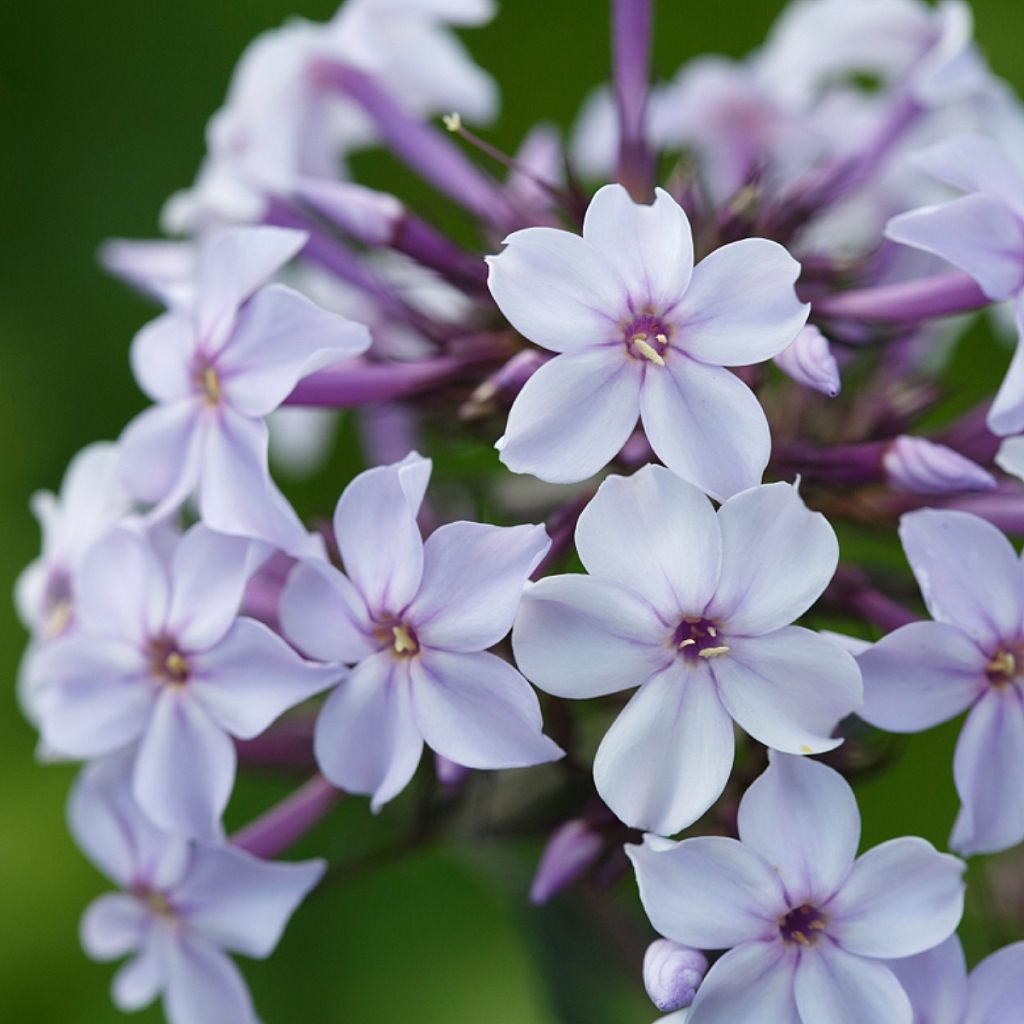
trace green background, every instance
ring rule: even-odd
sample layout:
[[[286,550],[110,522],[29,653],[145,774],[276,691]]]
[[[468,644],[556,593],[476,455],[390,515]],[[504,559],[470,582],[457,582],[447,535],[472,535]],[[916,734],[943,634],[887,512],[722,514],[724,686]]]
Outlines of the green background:
[[[39,543],[26,499],[38,487],[56,488],[68,458],[89,440],[114,437],[142,404],[125,358],[131,334],[151,315],[150,307],[101,273],[93,257],[105,236],[151,236],[163,198],[190,182],[202,153],[202,127],[223,96],[234,61],[253,35],[294,13],[325,20],[335,7],[329,0],[309,0],[294,12],[278,0],[176,0],[163,5],[124,0],[47,4],[14,0],[0,14],[0,473],[0,579],[6,592]],[[606,969],[592,930],[572,898],[538,914],[524,900],[535,850],[456,844],[374,869],[332,887],[299,911],[276,957],[246,970],[266,1022],[316,1021],[523,1024],[645,1022],[656,1016],[632,980]],[[13,684],[24,637],[10,609],[0,616],[0,668],[10,695],[0,703],[0,1018],[21,1024],[87,1024],[119,1018],[107,997],[111,968],[90,963],[77,947],[77,916],[104,883],[75,850],[63,826],[63,802],[73,771],[34,763],[33,736],[14,706]],[[467,34],[473,52],[503,85],[503,113],[490,138],[511,150],[531,123],[543,117],[567,125],[588,89],[607,74],[607,9],[602,0],[508,0],[493,26]],[[949,761],[955,727],[911,742],[896,774],[860,788],[867,842],[911,832],[943,843],[955,808]],[[757,44],[781,5],[767,2],[663,3],[658,10],[656,65],[667,76],[686,58],[704,51],[740,55]],[[977,0],[977,34],[997,71],[1024,87],[1019,41],[1022,18],[1017,0]],[[366,829],[366,803],[353,801],[332,822],[327,842],[344,845]],[[993,938],[975,923],[967,931],[972,950],[984,949]],[[136,1019],[160,1020],[152,1009]]]

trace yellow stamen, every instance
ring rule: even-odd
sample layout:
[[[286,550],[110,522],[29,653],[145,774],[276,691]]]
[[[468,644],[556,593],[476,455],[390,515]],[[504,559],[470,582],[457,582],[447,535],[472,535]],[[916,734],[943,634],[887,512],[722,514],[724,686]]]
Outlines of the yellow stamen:
[[[697,642],[694,638],[683,639],[679,644],[680,649],[696,644]]]
[[[174,910],[170,903],[162,893],[152,892],[146,895],[145,901],[149,909],[154,915],[164,917],[174,917]]]
[[[169,653],[165,660],[165,669],[168,676],[174,680],[184,680],[188,675],[189,666],[187,661],[183,655],[176,651]]]
[[[204,390],[210,402],[216,404],[220,402],[221,396],[221,390],[219,377],[215,369],[211,367],[207,367],[203,373],[202,382]]]
[[[801,753],[808,754],[812,753],[812,748],[806,744],[801,746]]]
[[[1017,668],[1016,656],[1011,652],[1005,651],[1001,651],[987,664],[987,672],[994,675],[999,675],[1010,677],[1016,674]]]
[[[710,658],[719,656],[728,653],[731,649],[727,646],[724,645],[720,646],[706,648],[698,652],[699,656],[705,658]]]
[[[645,358],[658,366],[664,366],[665,362],[661,355],[645,340],[646,336],[642,335],[636,335],[631,339],[632,347]]]
[[[46,621],[45,627],[47,634],[51,637],[55,637],[63,633],[71,618],[73,609],[70,601],[66,599],[61,599],[54,605]]]
[[[795,941],[804,946],[809,947],[811,944],[808,938],[802,932],[793,932],[792,937]]]
[[[392,632],[394,640],[394,649],[397,654],[412,654],[418,652],[418,644],[404,624],[399,624],[392,627]]]
[[[442,117],[442,122],[448,131],[454,133],[459,132],[462,126],[461,115],[457,112],[453,112]]]
[[[826,926],[824,922],[820,920],[815,920],[810,923],[809,927],[814,930],[825,930]]]
[[[656,342],[657,342],[663,346],[667,346],[669,342],[667,336],[664,334],[657,334],[655,337]]]

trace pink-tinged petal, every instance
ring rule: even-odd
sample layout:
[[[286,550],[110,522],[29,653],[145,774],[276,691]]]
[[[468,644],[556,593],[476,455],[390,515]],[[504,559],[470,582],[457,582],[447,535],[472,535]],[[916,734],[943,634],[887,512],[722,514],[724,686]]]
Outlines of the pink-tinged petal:
[[[529,575],[549,548],[550,542],[543,526],[528,525],[500,527],[470,522],[455,522],[440,527],[425,541],[423,577],[419,590],[407,613],[421,643],[429,647],[458,651],[482,651],[499,642],[511,629]]]
[[[346,573],[374,614],[401,612],[415,595],[421,582],[423,566],[423,543],[416,519],[431,471],[431,462],[413,453],[401,462],[368,470],[360,474],[348,485],[338,501],[334,516],[334,531]]]
[[[972,133],[964,133],[950,137],[911,156],[911,162],[948,185],[965,192],[984,192],[1001,199],[1013,208],[1024,209],[1024,177],[1010,159],[1006,150],[990,137]]]
[[[172,556],[170,568],[171,599],[167,627],[181,647],[191,650],[202,650],[211,646],[223,637],[237,616],[251,567],[249,557],[251,544],[243,539],[216,533],[199,523],[190,529],[179,541]]]
[[[965,1017],[968,987],[968,980],[964,953],[959,939],[955,934],[937,946],[913,957],[890,961],[888,965],[907,994],[914,1012],[915,1024],[971,1024],[970,1019]],[[1023,988],[1015,1006],[1024,998]],[[1005,1024],[1011,1024],[1011,1018],[1005,1018]],[[998,1024],[995,1019],[987,1024]]]
[[[158,929],[151,929],[140,953],[128,962],[116,973],[111,986],[111,996],[116,1007],[123,1012],[131,1012],[141,1009],[154,1001],[165,985],[164,952],[167,937]]]
[[[222,229],[210,237],[199,249],[197,270],[198,294],[196,304],[196,321],[201,343],[207,354],[212,356],[224,341],[241,304],[301,250],[308,237],[304,232],[266,226]]]
[[[226,734],[211,718],[194,695],[189,694],[187,682],[183,687],[165,687],[157,700],[151,721],[139,747],[134,773],[133,789],[136,800],[155,823],[171,832],[214,841],[223,833],[220,821],[234,784],[236,761],[234,746]]]
[[[1002,949],[984,959],[971,973],[968,984],[968,1005],[962,1024],[1014,1024],[1024,1003],[1024,942],[1017,942]]]
[[[197,399],[188,398],[166,405],[155,406],[145,410],[129,423],[120,437],[120,479],[126,489],[138,500],[161,505],[161,510],[173,511],[172,505],[185,500],[198,482],[199,470],[198,455],[203,430],[201,423],[201,405]]]
[[[630,477],[608,476],[581,515],[576,530],[576,545],[581,560],[590,574],[619,583],[645,596],[668,621],[702,612],[718,584],[721,565],[721,535],[714,509],[705,494],[661,466],[647,465]]]
[[[799,302],[794,287],[801,270],[800,264],[779,244],[762,238],[749,238],[719,247],[697,265],[685,295],[671,317],[678,326],[678,340],[674,336],[672,342],[693,358],[712,365],[735,366],[756,363],[772,358],[792,343],[806,322],[811,305]]]
[[[785,895],[779,880],[765,860],[736,840],[714,836],[686,840],[677,844],[659,844],[646,837],[643,845],[626,845],[626,852],[633,864],[643,906],[654,928],[662,935],[684,945],[702,949],[728,948],[750,941],[767,940],[778,936],[778,917],[786,911]]]
[[[1024,223],[1014,210],[993,196],[975,193],[938,206],[928,206],[899,215],[888,222],[885,231],[886,238],[941,257],[974,278],[988,297],[997,300],[1008,298],[1024,284]]]
[[[773,753],[768,768],[747,790],[740,803],[738,821],[740,840],[761,855],[779,876],[785,888],[790,907],[806,902],[816,906],[833,895],[853,865],[860,838],[860,815],[852,790],[842,776],[824,764],[802,757]]]
[[[620,819],[631,827],[663,835],[675,834],[701,817],[723,792],[733,764],[734,742],[732,722],[719,699],[706,665],[691,666],[678,658],[670,666],[647,682],[636,692],[603,738],[594,760],[594,779],[599,794]],[[697,947],[704,944],[676,939]]]
[[[723,563],[720,584],[706,614],[722,620],[725,630],[732,635],[757,636],[785,627],[805,612],[823,592],[838,565],[839,545],[832,527],[822,515],[807,508],[795,487],[782,482],[754,488],[733,497],[723,505],[718,514],[723,540]]]
[[[708,660],[725,709],[746,732],[771,748],[791,754],[820,753],[837,747],[842,740],[831,737],[839,722],[861,706],[863,698],[860,671],[854,658],[836,642],[804,628],[787,627],[767,635],[749,638],[724,636],[722,642],[730,647],[728,654]]]
[[[931,844],[917,837],[904,837],[886,842],[868,851],[856,861],[838,893],[822,910],[828,918],[827,932],[850,954],[883,959],[892,959],[915,955],[943,941],[956,930],[962,916],[964,899],[963,862],[954,856],[938,853]]]
[[[780,942],[746,942],[724,955],[713,967],[699,988],[686,1020],[690,1024],[802,1024],[796,1005],[794,992],[795,972],[799,957]]]
[[[574,351],[605,343],[621,336],[623,331],[621,320],[629,314],[625,284],[605,255],[578,236],[566,231],[545,227],[534,227],[515,232],[505,239],[505,248],[499,255],[486,258],[489,267],[488,284],[492,297],[507,320],[525,337],[539,345],[557,352]]]
[[[863,1024],[876,1022],[888,1024],[913,1024],[913,1014],[909,999],[892,972],[885,964],[855,956],[826,941],[821,941],[810,951],[801,957],[796,970],[795,989],[797,1004],[803,1024]]]
[[[1017,298],[1014,307],[1014,316],[1018,334],[1018,343],[1009,367],[988,414],[987,423],[992,432],[1000,436],[1021,433],[1024,429],[1024,340],[1024,299],[1024,293]]]
[[[964,512],[949,510],[922,509],[902,516],[899,531],[904,549],[927,606],[934,619],[953,626],[993,652],[1004,638],[1017,636],[1024,614],[1024,576],[1012,545],[997,528],[981,518]]]
[[[565,753],[542,732],[543,724],[539,703],[534,691],[518,671],[502,659],[490,653],[458,653],[424,648],[418,658],[409,659],[413,707],[418,728],[428,746],[445,757],[463,766],[476,769],[497,769],[530,766],[559,759]]]
[[[268,464],[268,431],[264,421],[248,419],[223,406],[208,434],[203,461],[199,503],[202,519],[209,527],[220,532],[263,540],[296,557],[319,555],[320,549],[269,475]]]
[[[497,443],[502,463],[515,473],[528,473],[550,482],[577,482],[597,473],[620,451],[637,423],[644,368],[619,345],[603,346],[562,354],[540,367],[527,381],[510,409],[504,436]]]
[[[228,956],[212,944],[193,936],[168,943],[164,1008],[169,1024],[259,1024],[244,980],[238,968]]]
[[[190,932],[197,932],[218,946],[255,958],[265,958],[276,948],[287,922],[300,903],[321,878],[326,864],[321,860],[292,863],[266,861],[233,847],[200,847],[196,848],[188,874],[173,894],[174,904],[185,919]]]
[[[130,352],[132,369],[139,386],[153,402],[170,403],[189,396],[195,391],[195,384],[190,375],[190,366],[194,351],[194,327],[190,317],[181,312],[170,312],[161,316],[144,326],[134,337]]]
[[[1024,774],[1024,698],[1016,685],[991,688],[971,711],[960,734],[954,758],[954,777],[962,805],[950,842],[953,848],[964,854],[993,853],[1017,844],[1024,838],[1024,787],[1012,783]]]
[[[513,628],[512,645],[519,668],[536,686],[552,695],[576,699],[601,696],[638,686],[669,664],[676,655],[670,644],[671,628],[662,623],[654,609],[634,592],[596,578],[577,574],[544,578],[526,590]]]
[[[258,292],[242,311],[230,342],[217,360],[217,369],[222,375],[222,388],[229,402],[245,414],[254,417],[267,415],[280,405],[301,378],[314,371],[360,354],[369,347],[371,338],[367,328],[321,308],[295,290],[282,285],[271,285]]]
[[[402,791],[414,774],[422,752],[422,737],[415,722],[407,664],[386,650],[372,656],[356,666],[328,697],[317,718],[314,745],[317,761],[324,775],[339,788],[358,794],[372,795],[371,808],[375,811]]]
[[[148,915],[142,904],[132,896],[122,893],[108,893],[97,898],[87,907],[80,924],[80,937],[83,948],[92,959],[103,961],[117,959],[141,947],[145,938],[148,922]]]
[[[989,657],[963,633],[951,626],[933,622],[916,622],[899,628],[868,648],[858,656],[864,684],[864,706],[856,713],[867,722],[891,732],[915,732],[930,728],[959,714],[975,701],[987,684],[985,673]]]
[[[213,648],[192,659],[192,676],[187,685],[218,726],[239,739],[251,739],[264,731],[284,712],[338,682],[344,670],[306,662],[264,624],[242,617],[235,622],[223,640]]]
[[[354,663],[372,655],[379,645],[373,638],[373,625],[363,600],[351,582],[333,566],[317,561],[296,564],[289,575],[278,604],[278,616],[283,633],[292,644],[309,657],[328,662]]]
[[[770,433],[764,413],[754,393],[731,371],[695,361],[682,352],[670,352],[663,367],[652,367],[646,374],[640,396],[640,411],[645,432],[655,453],[673,472],[720,501],[759,482],[770,455]]]
[[[649,307],[659,314],[676,305],[690,282],[694,259],[692,233],[686,213],[667,192],[659,188],[655,190],[655,201],[649,205],[635,202],[623,186],[613,183],[600,188],[591,201],[584,219],[583,238],[600,253],[624,280],[634,311]]]

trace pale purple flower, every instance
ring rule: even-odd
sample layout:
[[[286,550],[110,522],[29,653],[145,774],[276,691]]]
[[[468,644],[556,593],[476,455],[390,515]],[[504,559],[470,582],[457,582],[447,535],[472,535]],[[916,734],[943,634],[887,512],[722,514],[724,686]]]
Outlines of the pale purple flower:
[[[197,491],[200,515],[212,529],[264,540],[297,554],[319,550],[271,479],[267,468],[268,430],[264,418],[281,404],[299,380],[315,370],[364,352],[371,342],[366,328],[323,310],[290,287],[264,283],[304,245],[304,233],[266,227],[223,230],[203,243],[198,253],[193,298],[186,307],[171,309],[139,331],[132,348],[132,367],[142,388],[156,404],[130,423],[121,438],[122,480],[134,496],[155,506],[153,517],[167,516]]]
[[[1007,473],[1015,476],[1019,479],[1024,480],[1024,435],[1004,438],[995,459],[996,464]]]
[[[658,1009],[664,1013],[670,1013],[690,1006],[708,968],[707,958],[700,952],[667,939],[658,939],[646,949],[643,965],[644,984],[649,997]]]
[[[921,438],[903,435],[896,438],[886,449],[882,457],[882,464],[888,483],[896,489],[913,493],[928,494],[943,494],[991,490],[997,487],[997,481],[986,469],[949,447]]]
[[[75,784],[68,807],[69,826],[79,846],[95,866],[123,890],[94,899],[83,916],[80,930],[83,947],[92,958],[103,961],[132,957],[114,976],[111,993],[115,1005],[124,1012],[139,1010],[161,995],[169,1024],[259,1024],[245,981],[228,953],[263,959],[271,954],[296,907],[322,876],[325,862],[276,863],[262,860],[235,847],[197,844],[156,827],[133,800],[128,782],[130,767],[123,755],[116,755],[88,765]]]
[[[662,189],[651,206],[635,203],[621,185],[608,185],[598,191],[587,210],[582,237],[554,228],[528,228],[511,234],[501,255],[490,257],[489,289],[502,312],[524,337],[559,354],[531,377],[511,408],[504,437],[497,444],[508,468],[555,482],[579,481],[597,472],[619,452],[640,419],[655,452],[675,473],[722,499],[759,482],[770,452],[770,434],[763,410],[750,389],[727,368],[769,360],[793,341],[807,319],[808,307],[797,300],[793,286],[801,268],[779,244],[761,238],[747,239],[720,247],[694,267],[691,229],[685,211]]]
[[[817,327],[809,325],[802,329],[793,342],[774,357],[775,364],[789,377],[797,383],[832,397],[837,396],[842,388],[838,365],[830,349],[828,341]]]
[[[92,758],[134,746],[133,786],[136,799],[155,823],[169,830],[206,839],[220,834],[219,820],[233,787],[237,759],[231,737],[249,739],[264,731],[280,714],[335,682],[339,672],[306,662],[262,623],[237,616],[252,565],[251,545],[242,539],[219,535],[199,524],[186,533],[166,555],[138,531],[119,526],[95,543],[81,563],[75,581],[78,627],[74,634],[47,646],[40,654],[37,670],[47,689],[41,720],[44,741],[55,753],[74,758]]]
[[[768,770],[746,792],[739,807],[739,841],[714,835],[673,843],[648,835],[643,846],[626,846],[636,871],[642,903],[656,930],[665,937],[694,948],[730,950],[708,971],[691,1008],[687,1024],[913,1024],[911,1004],[886,960],[914,955],[943,942],[956,928],[963,912],[963,863],[916,837],[893,839],[857,857],[861,820],[852,790],[840,775],[818,761],[773,753]]]
[[[550,546],[542,526],[524,525],[506,528],[470,522],[442,525],[423,542],[416,519],[431,474],[431,461],[412,453],[399,463],[367,470],[351,482],[339,499],[334,516],[334,530],[345,573],[319,560],[309,560],[295,567],[280,601],[280,620],[286,637],[308,656],[330,663],[356,665],[329,696],[316,722],[315,751],[321,770],[338,788],[372,796],[375,810],[398,794],[416,771],[423,745],[466,768],[493,769],[532,765],[557,759],[563,752],[543,734],[539,701],[526,680],[506,661],[487,651],[509,632],[527,578]]]
[[[575,545],[588,575],[545,577],[527,590],[513,631],[513,647],[520,670],[542,690],[565,698],[590,698],[639,687],[601,742],[593,767],[598,792],[622,822],[652,832],[670,835],[697,820],[719,797],[731,772],[734,749],[734,722],[765,745],[795,754],[823,752],[841,743],[831,735],[838,722],[861,704],[861,684],[855,661],[839,644],[807,629],[790,626],[821,594],[838,565],[838,543],[826,519],[806,508],[795,488],[783,482],[761,486],[730,497],[716,513],[708,498],[663,467],[647,466],[628,478],[609,476],[578,520]]]
[[[872,724],[889,731],[910,733],[928,729],[970,709],[956,748],[953,771],[962,806],[950,842],[962,853],[995,852],[1024,840],[1024,789],[1005,783],[1024,774],[1024,569],[1012,545],[997,528],[979,517],[960,511],[925,509],[905,514],[899,527],[904,550],[934,621],[915,622],[895,630],[858,657],[865,685],[865,704],[858,714]]]

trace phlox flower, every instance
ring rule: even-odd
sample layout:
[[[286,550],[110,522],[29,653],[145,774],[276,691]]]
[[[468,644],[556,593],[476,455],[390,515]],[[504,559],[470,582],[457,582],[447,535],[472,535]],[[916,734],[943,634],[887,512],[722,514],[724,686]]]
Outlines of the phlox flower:
[[[400,463],[368,470],[353,480],[339,499],[334,516],[334,530],[345,573],[314,559],[295,567],[280,600],[280,619],[285,636],[308,656],[327,662],[356,665],[327,698],[317,721],[314,743],[320,769],[336,785],[351,792],[372,794],[375,810],[401,792],[415,771],[425,742],[438,754],[464,767],[492,769],[532,765],[557,759],[563,752],[543,734],[539,702],[529,683],[506,661],[487,651],[509,632],[526,580],[550,545],[542,526],[524,525],[506,528],[469,522],[442,525],[423,542],[416,520],[432,468],[430,461],[412,453]]]
[[[888,841],[857,857],[861,820],[852,790],[840,775],[818,761],[773,753],[768,770],[749,789],[739,804],[739,840],[709,835],[674,843],[648,835],[643,846],[626,846],[635,869],[643,906],[657,931],[674,942],[702,949],[727,949],[698,988],[686,1024],[860,1024],[868,1021],[889,1024],[913,1024],[910,1001],[886,960],[914,955],[942,943],[956,928],[963,912],[963,863],[913,836]]]
[[[600,796],[626,824],[652,832],[671,835],[698,819],[720,795],[730,775],[734,750],[733,721],[765,745],[794,754],[823,752],[840,744],[831,734],[838,722],[861,704],[861,684],[855,660],[832,639],[790,624],[808,609],[830,581],[838,561],[838,543],[826,519],[806,508],[794,487],[780,482],[737,493],[716,512],[708,498],[663,467],[647,466],[628,478],[608,477],[581,516],[576,531],[576,549],[589,574],[546,577],[527,589],[513,631],[513,647],[520,670],[540,689],[563,698],[590,698],[639,687],[601,742],[593,765]]]

